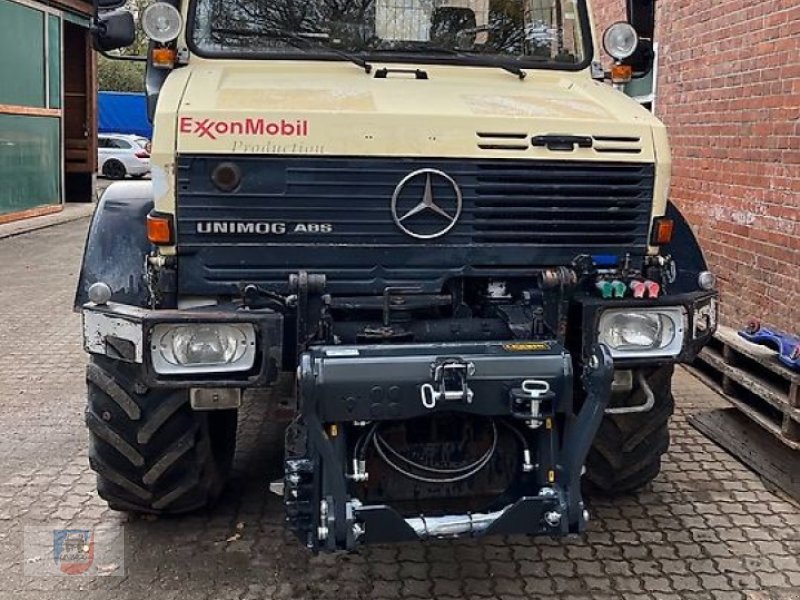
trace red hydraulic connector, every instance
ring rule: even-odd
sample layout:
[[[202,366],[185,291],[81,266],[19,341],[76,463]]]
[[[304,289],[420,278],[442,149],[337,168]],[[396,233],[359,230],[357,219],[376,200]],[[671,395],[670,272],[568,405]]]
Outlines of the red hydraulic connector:
[[[649,280],[644,282],[644,284],[647,290],[648,296],[651,298],[658,298],[661,290],[661,286],[656,282],[650,281]]]
[[[634,298],[640,299],[645,297],[646,292],[647,288],[644,282],[635,280],[630,283],[630,287],[633,293]]]

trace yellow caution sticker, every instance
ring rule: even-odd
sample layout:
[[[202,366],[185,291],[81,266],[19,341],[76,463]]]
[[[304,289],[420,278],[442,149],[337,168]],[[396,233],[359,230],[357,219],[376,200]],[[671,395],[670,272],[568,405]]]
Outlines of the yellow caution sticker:
[[[525,342],[523,343],[513,343],[503,344],[503,349],[509,352],[541,352],[550,350],[550,345],[545,342]]]

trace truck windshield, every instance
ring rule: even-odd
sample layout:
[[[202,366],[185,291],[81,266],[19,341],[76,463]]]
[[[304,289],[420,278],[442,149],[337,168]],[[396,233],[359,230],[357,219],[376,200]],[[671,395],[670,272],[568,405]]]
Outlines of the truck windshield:
[[[194,52],[207,57],[307,58],[318,55],[342,58],[342,53],[367,59],[394,61],[412,60],[474,64],[513,62],[521,67],[577,68],[587,63],[590,50],[588,22],[584,0],[193,0],[189,35]]]

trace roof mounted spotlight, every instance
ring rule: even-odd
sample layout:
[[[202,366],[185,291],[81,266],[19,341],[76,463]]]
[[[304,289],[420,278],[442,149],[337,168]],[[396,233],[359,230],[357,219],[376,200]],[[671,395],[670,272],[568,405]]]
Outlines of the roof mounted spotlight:
[[[639,46],[639,37],[633,26],[626,22],[618,22],[611,25],[605,32],[603,38],[603,42],[604,48],[609,55],[619,62],[632,56]]]
[[[183,20],[181,15],[177,8],[172,5],[165,2],[156,2],[146,8],[142,14],[141,21],[142,27],[146,35],[152,40],[159,43],[166,43],[175,40],[179,35],[183,25]]]

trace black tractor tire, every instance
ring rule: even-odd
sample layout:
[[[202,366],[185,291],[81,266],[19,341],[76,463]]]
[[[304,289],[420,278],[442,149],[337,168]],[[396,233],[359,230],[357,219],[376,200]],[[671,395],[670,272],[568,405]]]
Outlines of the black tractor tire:
[[[112,509],[128,512],[165,515],[186,513],[213,505],[223,490],[229,473],[236,443],[237,410],[198,412],[191,410],[188,389],[149,389],[137,380],[141,367],[99,356],[93,356],[87,369],[88,402],[85,417],[90,434],[89,451],[90,466],[96,472],[98,493]]]
[[[125,178],[127,174],[126,166],[121,162],[115,159],[109,159],[103,164],[102,173],[106,178],[113,180],[121,180]]]
[[[674,400],[671,389],[671,382],[674,371],[673,364],[656,369],[646,370],[645,375],[655,397],[655,406],[649,412],[605,416],[587,458],[584,481],[588,483],[587,492],[608,495],[631,493],[644,487],[656,478],[661,468],[661,458],[668,450],[670,443],[669,420],[674,411]],[[645,404],[645,394],[634,379],[633,391],[621,401],[615,400],[611,406],[633,406]]]

